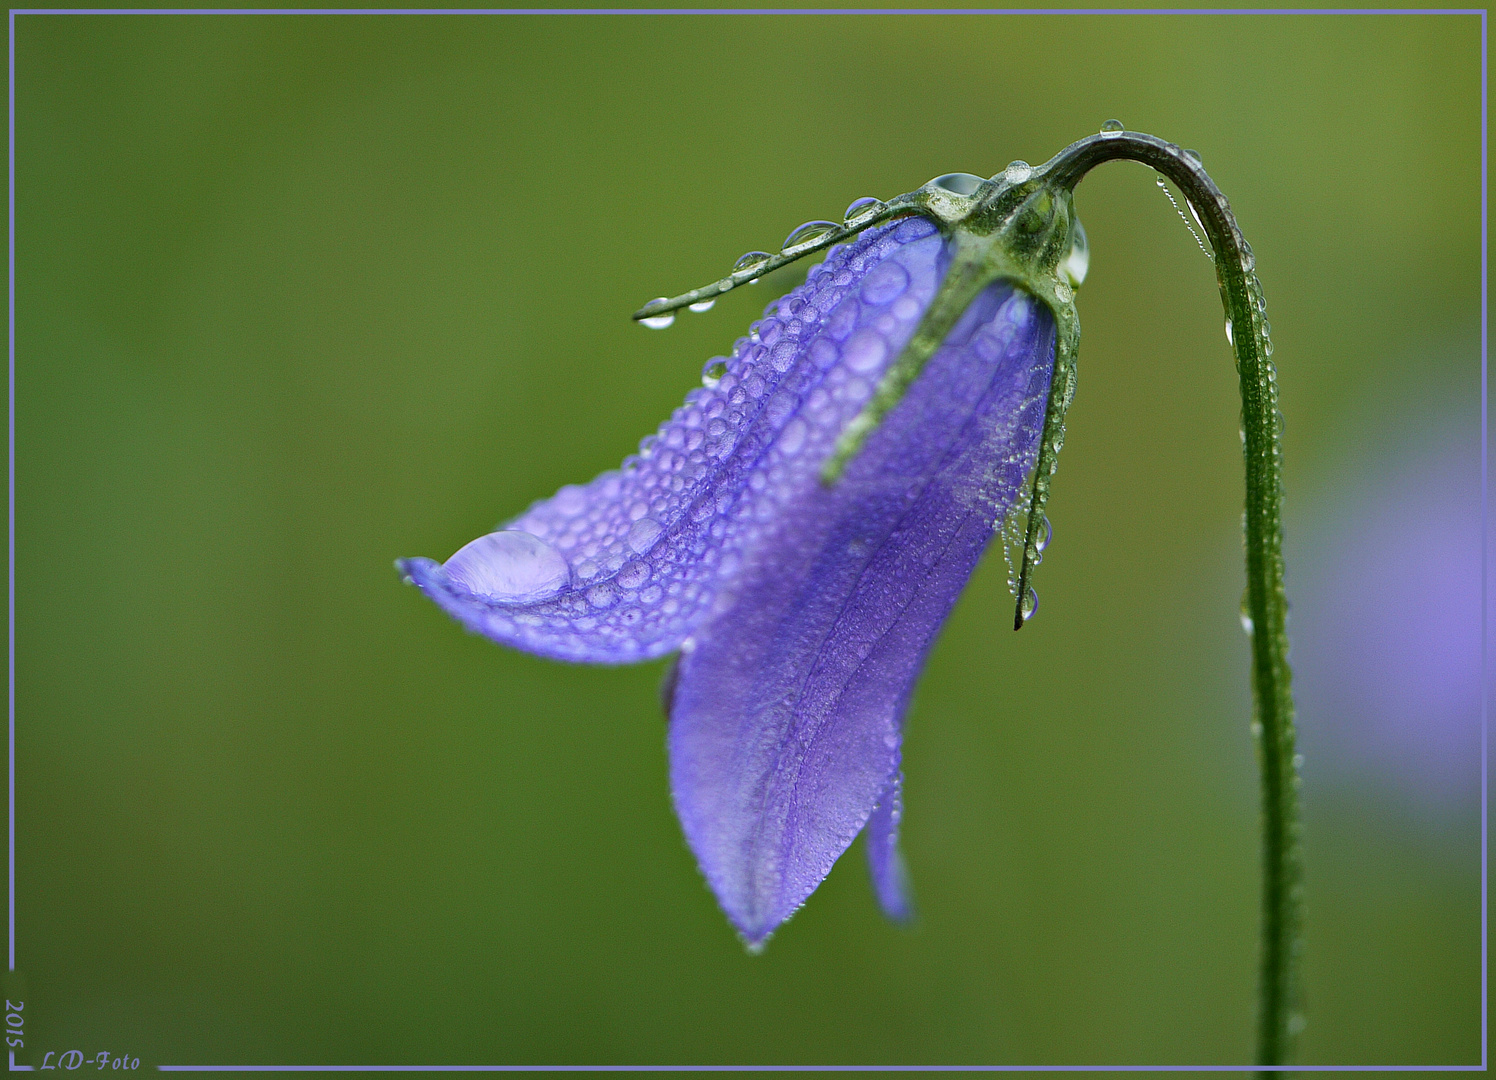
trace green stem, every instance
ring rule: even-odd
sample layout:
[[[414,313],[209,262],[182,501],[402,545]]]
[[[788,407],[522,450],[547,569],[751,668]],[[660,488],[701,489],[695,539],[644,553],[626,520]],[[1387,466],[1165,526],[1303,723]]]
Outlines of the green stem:
[[[1194,207],[1212,245],[1224,306],[1232,327],[1232,343],[1240,376],[1246,476],[1245,527],[1247,593],[1244,610],[1251,620],[1254,733],[1258,736],[1261,780],[1263,867],[1257,1064],[1284,1065],[1303,1022],[1298,1001],[1302,922],[1302,877],[1293,701],[1291,695],[1282,553],[1281,419],[1277,407],[1276,379],[1251,249],[1238,227],[1228,203],[1195,156],[1150,135],[1121,131],[1101,133],[1071,145],[1045,166],[1050,182],[1070,191],[1089,169],[1106,160],[1122,158],[1143,162],[1174,183]]]

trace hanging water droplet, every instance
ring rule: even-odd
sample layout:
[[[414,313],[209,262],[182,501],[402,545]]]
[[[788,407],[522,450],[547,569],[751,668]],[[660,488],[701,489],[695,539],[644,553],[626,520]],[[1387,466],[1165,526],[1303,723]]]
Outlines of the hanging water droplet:
[[[854,200],[847,208],[844,215],[844,223],[850,226],[863,220],[883,209],[885,204],[879,199],[872,197],[864,197]]]
[[[1043,532],[1043,536],[1036,539],[1036,549],[1041,552],[1047,549],[1052,539],[1052,526],[1047,516],[1042,516]]]
[[[1032,174],[1032,168],[1027,162],[1020,160],[1015,160],[1004,169],[1003,176],[1006,181],[1011,184],[1021,183],[1029,179]]]
[[[1265,356],[1272,357],[1274,350],[1274,345],[1270,338],[1263,337],[1263,352]]]
[[[728,368],[727,361],[721,357],[715,357],[708,361],[702,369],[702,381],[704,386],[709,389],[715,388],[726,373]]]
[[[1156,175],[1156,184],[1172,205],[1201,250],[1207,257],[1214,261],[1214,256],[1203,240],[1199,236],[1170,191],[1162,175]],[[1194,207],[1190,206],[1191,214],[1194,214]],[[1199,221],[1197,214],[1194,220]],[[1189,205],[1187,198],[1185,204]]]
[[[443,565],[449,580],[477,596],[497,603],[527,603],[545,599],[558,593],[570,582],[570,569],[566,559],[546,540],[527,532],[516,530],[500,530],[475,539],[456,552]]]
[[[734,275],[740,275],[746,272],[757,272],[768,262],[771,257],[768,253],[760,251],[750,251],[740,256],[733,265],[732,271]]]
[[[1102,125],[1100,129],[1100,134],[1107,135],[1120,133],[1125,130],[1122,122],[1117,119],[1108,119]]]
[[[839,228],[837,224],[829,221],[815,220],[804,223],[793,230],[786,238],[782,246],[784,251],[816,240]]]
[[[1026,622],[1033,617],[1038,608],[1038,599],[1036,591],[1031,586],[1024,597],[1020,609],[1021,618]]]
[[[1069,280],[1073,288],[1079,288],[1085,280],[1089,266],[1089,251],[1086,233],[1080,221],[1075,219],[1071,240],[1071,248],[1060,268],[1062,272]]]
[[[967,173],[947,173],[932,179],[927,186],[934,186],[946,191],[965,196],[973,194],[983,183],[983,178]]]
[[[1233,321],[1228,317],[1225,321],[1225,334],[1229,345],[1234,348]]]
[[[1196,164],[1203,164],[1202,158],[1198,151],[1191,149],[1185,149],[1183,152],[1185,156]]]
[[[675,315],[672,311],[663,314],[638,320],[641,325],[653,329],[662,329],[671,326],[675,320]],[[660,297],[650,303],[668,300],[668,297]]]
[[[1198,212],[1193,204],[1190,200],[1186,199],[1185,201],[1190,213],[1196,224],[1202,232],[1207,232],[1202,220]]]
[[[715,299],[709,299],[695,303],[689,305],[689,310],[696,313],[702,313],[711,310],[715,303]]]

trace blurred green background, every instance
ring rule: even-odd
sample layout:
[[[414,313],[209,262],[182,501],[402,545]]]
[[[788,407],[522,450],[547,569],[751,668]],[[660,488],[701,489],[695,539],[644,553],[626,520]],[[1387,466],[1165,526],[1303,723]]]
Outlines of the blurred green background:
[[[1479,454],[1480,20],[1474,16],[20,16],[16,18],[18,953],[46,1048],[131,1051],[150,1063],[809,1063],[1213,1064],[1251,1060],[1257,887],[1255,776],[1239,606],[1242,485],[1235,385],[1212,268],[1141,166],[1112,164],[1089,177],[1076,198],[1092,244],[1078,390],[1049,514],[1056,536],[1036,582],[1043,610],[1015,636],[1001,558],[989,556],[950,621],[920,686],[908,727],[905,843],[922,917],[910,932],[879,919],[858,844],[761,957],[747,957],[704,887],[670,810],[657,688],[663,665],[598,670],[546,663],[467,635],[396,576],[395,556],[447,554],[557,487],[617,465],[757,314],[773,288],[745,289],[657,334],[628,321],[639,302],[715,279],[737,257],[867,194],[889,197],[953,169],[991,175],[1015,157],[1038,163],[1111,117],[1199,150],[1256,248],[1286,412],[1290,596],[1331,594],[1296,567],[1340,565],[1343,494],[1362,491],[1370,520],[1402,523],[1396,576],[1417,582],[1473,481],[1441,512],[1411,492],[1379,505],[1395,466],[1439,434],[1467,470]],[[1472,788],[1399,776],[1397,755],[1346,771],[1336,761],[1364,743],[1351,708],[1337,729],[1305,707],[1309,1020],[1300,1060],[1344,1064],[1473,1064],[1480,1056],[1478,805]]]

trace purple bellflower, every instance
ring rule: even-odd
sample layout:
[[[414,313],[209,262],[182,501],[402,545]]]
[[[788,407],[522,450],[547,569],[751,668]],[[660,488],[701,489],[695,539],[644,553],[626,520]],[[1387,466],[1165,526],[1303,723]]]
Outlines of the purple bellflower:
[[[1035,473],[1050,413],[1067,405],[1074,378],[1066,364],[1071,291],[1084,273],[1084,238],[1065,198],[1030,206],[1032,190],[1010,196],[1000,221],[1024,218],[1022,234],[1049,269],[1042,277],[973,249],[956,220],[1013,184],[955,174],[888,204],[859,199],[842,227],[817,222],[794,231],[780,256],[747,255],[724,281],[671,302],[654,302],[636,317],[658,324],[669,320],[651,311],[705,301],[809,250],[831,249],[802,286],[773,302],[727,358],[709,361],[699,387],[620,469],[560,491],[442,562],[401,559],[401,572],[467,629],[516,648],[559,660],[619,665],[679,653],[664,690],[673,801],[687,840],[728,919],[753,951],[808,898],[859,833],[865,831],[874,893],[887,916],[906,921],[912,912],[899,845],[902,720],[930,646],[990,540],[1004,525],[1034,563],[1044,541],[1027,477]]]
[[[812,252],[830,249],[800,288],[772,303],[728,357],[711,360],[684,403],[619,471],[561,491],[440,563],[401,559],[399,570],[469,630],[540,655],[579,662],[624,663],[678,653],[665,687],[672,796],[687,840],[726,915],[753,952],[808,898],[860,831],[865,831],[874,888],[885,913],[906,920],[911,910],[899,848],[902,718],[931,643],[995,531],[1012,555],[1017,629],[1038,603],[1028,583],[1049,535],[1044,511],[1074,389],[1079,326],[1073,301],[1089,258],[1073,205],[1073,188],[1094,166],[1113,159],[1138,160],[1176,184],[1208,239],[1240,382],[1246,495],[1243,523],[1252,647],[1253,710],[1262,785],[1263,876],[1257,1061],[1281,1065],[1303,1025],[1297,990],[1302,927],[1296,748],[1282,560],[1281,421],[1264,298],[1250,247],[1198,154],[1110,120],[1036,169],[1018,160],[990,179],[950,173],[888,203],[859,198],[840,224],[813,221],[792,231],[779,254],[748,253],[719,282],[645,305],[633,318],[651,327],[669,326],[680,307],[704,312],[718,296]]]

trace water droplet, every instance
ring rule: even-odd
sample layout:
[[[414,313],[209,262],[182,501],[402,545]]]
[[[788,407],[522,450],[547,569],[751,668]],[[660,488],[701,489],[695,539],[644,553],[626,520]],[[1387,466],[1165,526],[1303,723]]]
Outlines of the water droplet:
[[[1244,632],[1250,636],[1254,631],[1254,623],[1250,613],[1250,594],[1249,590],[1244,589],[1241,600],[1239,610],[1241,625]]]
[[[636,589],[650,577],[650,568],[647,563],[639,560],[628,562],[619,573],[617,579],[619,585],[627,589]]]
[[[781,452],[787,456],[793,456],[803,447],[808,431],[808,427],[804,420],[797,418],[786,424],[780,437],[778,445]]]
[[[1062,303],[1069,303],[1073,297],[1073,293],[1071,287],[1063,281],[1056,283],[1055,288],[1056,298]]]
[[[637,554],[644,554],[653,544],[662,531],[660,524],[652,519],[645,517],[636,521],[630,529],[626,537],[627,545]]]
[[[640,324],[651,329],[663,329],[673,325],[676,315],[672,312],[645,318],[639,320]],[[667,300],[667,297],[660,297],[650,303]]]
[[[1060,268],[1062,272],[1069,280],[1072,288],[1079,288],[1085,280],[1089,266],[1089,249],[1085,231],[1078,218],[1074,223],[1071,242],[1071,248]]]
[[[689,305],[689,310],[696,313],[702,313],[710,310],[714,307],[715,299],[710,299],[701,301]]]
[[[1186,198],[1185,203],[1190,213],[1196,224],[1200,229],[1202,233],[1207,231],[1200,216],[1193,203]]]
[[[1227,318],[1224,325],[1226,338],[1230,346],[1234,347],[1233,324],[1231,319]]]
[[[735,282],[729,277],[720,280],[716,286],[720,293],[725,293],[731,290],[735,287]]]
[[[732,271],[735,276],[751,271],[757,272],[768,262],[771,257],[768,253],[760,251],[750,251],[740,256],[733,265]]]
[[[1201,156],[1198,151],[1191,149],[1185,149],[1183,152],[1185,156],[1198,165],[1203,163]]]
[[[1108,119],[1102,125],[1100,129],[1100,134],[1107,135],[1120,133],[1125,130],[1122,122],[1117,119]]]
[[[1036,539],[1035,545],[1037,550],[1041,552],[1047,549],[1052,539],[1052,526],[1047,516],[1042,516],[1043,532],[1043,536]]]
[[[477,596],[499,603],[527,603],[545,599],[561,591],[570,581],[570,568],[565,558],[548,541],[527,532],[516,530],[501,530],[480,537],[467,544],[446,561],[444,568],[450,580]]]
[[[1025,182],[1032,174],[1032,168],[1028,163],[1021,160],[1015,160],[1004,169],[1003,176],[1008,183],[1015,184]]]
[[[837,224],[829,221],[815,220],[804,223],[793,230],[786,238],[782,246],[783,251],[820,239],[831,232],[840,229]]]
[[[902,295],[908,287],[910,279],[908,273],[900,263],[894,260],[885,260],[868,273],[861,286],[859,294],[862,300],[873,306],[885,305]]]
[[[968,196],[974,193],[984,181],[982,177],[967,173],[947,173],[932,179],[927,186],[933,186],[958,195]]]
[[[715,389],[726,372],[728,368],[727,361],[719,356],[707,361],[702,370],[702,384],[709,389]]]
[[[849,369],[856,372],[865,373],[880,367],[887,358],[888,346],[884,338],[871,329],[864,329],[853,336],[848,342],[843,351],[843,359]]]
[[[883,209],[885,204],[879,199],[872,197],[864,197],[857,199],[848,206],[844,215],[844,222],[850,226],[863,220]]]
[[[1027,591],[1020,608],[1020,612],[1022,619],[1026,622],[1032,618],[1038,609],[1038,599],[1036,591],[1031,587]]]
[[[1171,192],[1162,176],[1158,175],[1156,179],[1156,184],[1172,205],[1201,250],[1208,258],[1214,261],[1214,256],[1202,238],[1198,235]],[[1194,207],[1190,206],[1191,214],[1194,214]],[[1198,215],[1195,215],[1195,221],[1199,221]],[[1189,205],[1187,198],[1185,205]]]
[[[1254,623],[1251,617],[1243,611],[1240,615],[1240,620],[1243,631],[1248,635],[1254,634]]]

